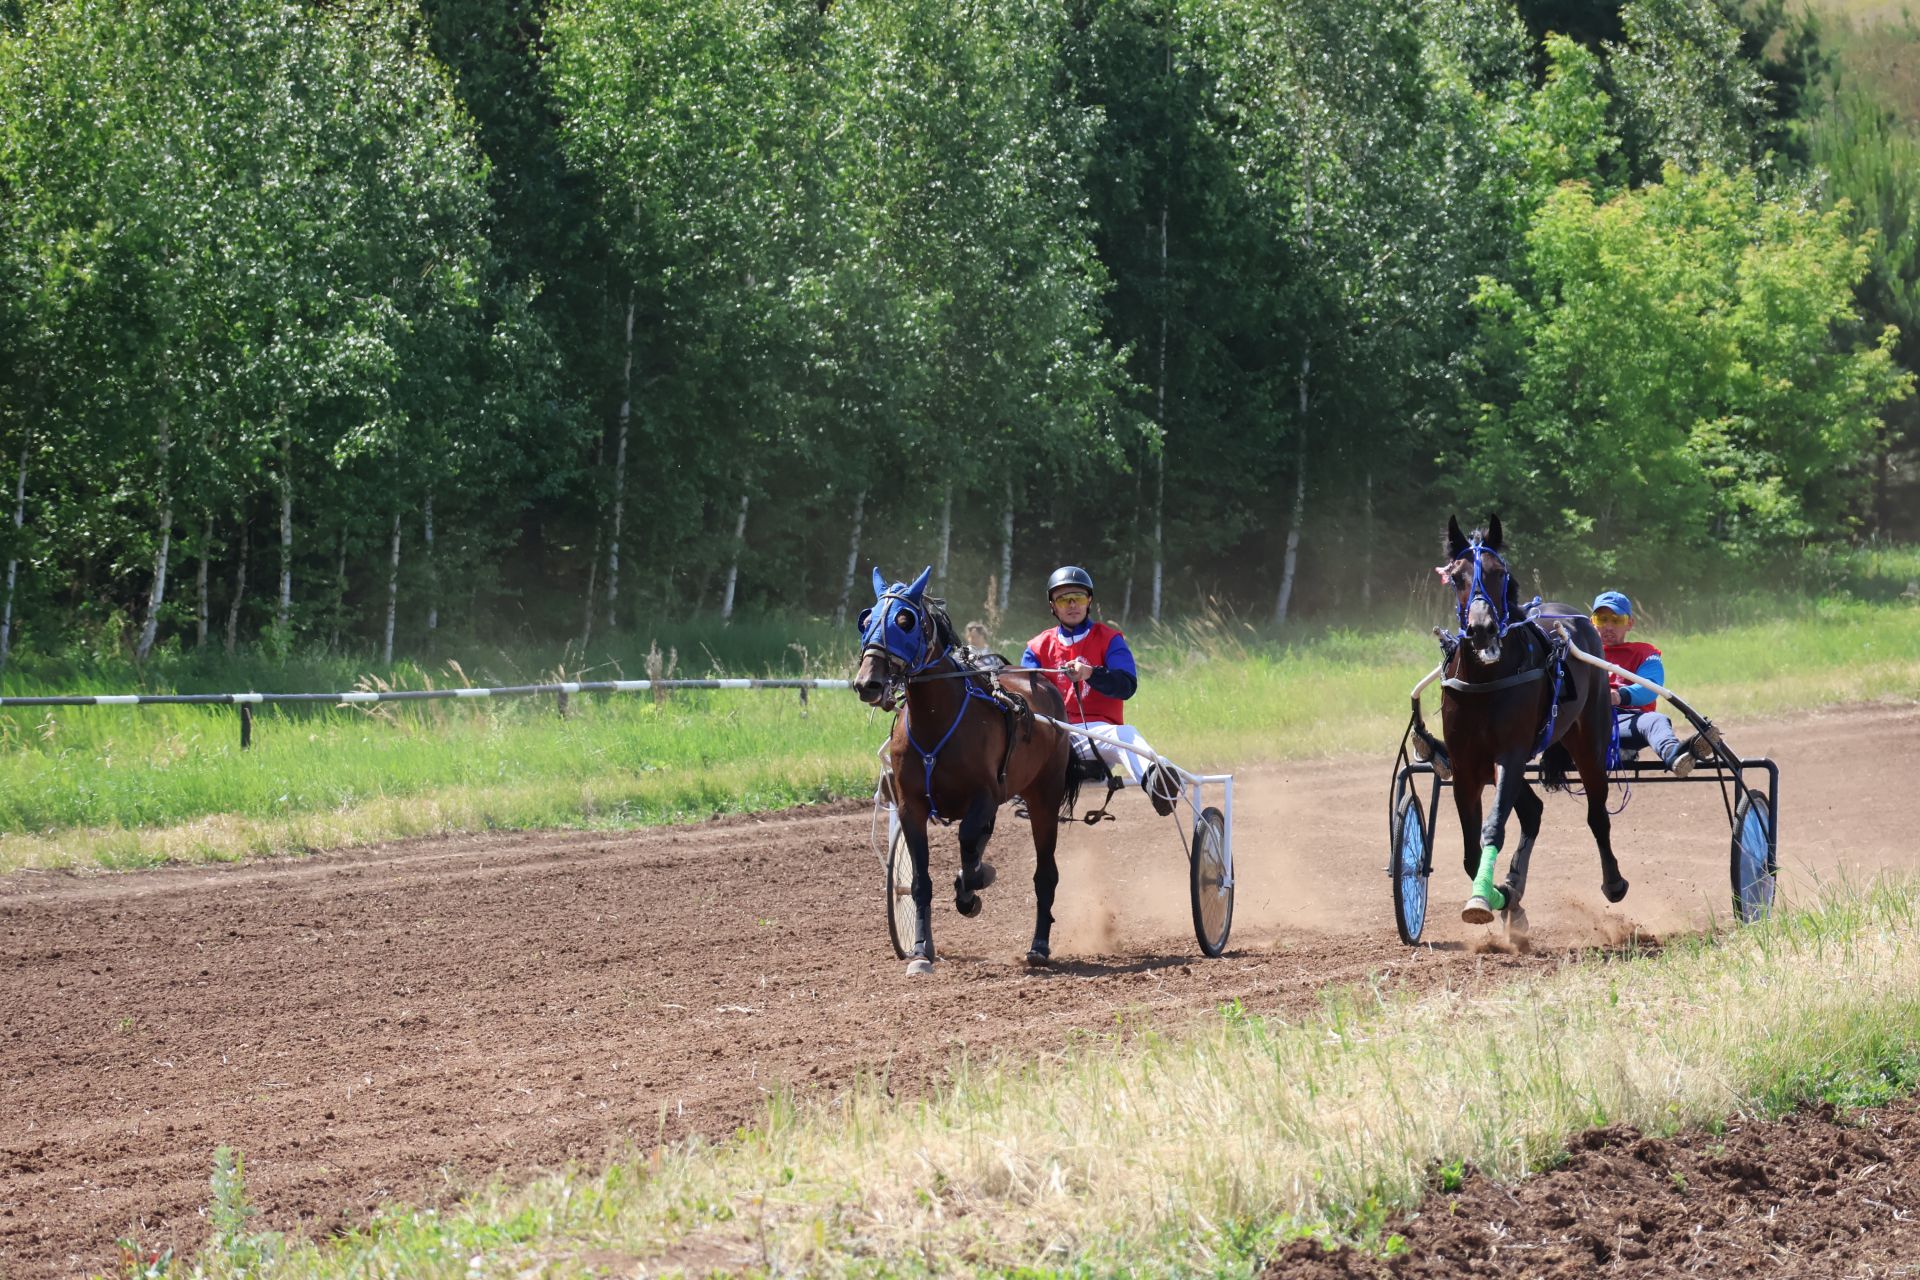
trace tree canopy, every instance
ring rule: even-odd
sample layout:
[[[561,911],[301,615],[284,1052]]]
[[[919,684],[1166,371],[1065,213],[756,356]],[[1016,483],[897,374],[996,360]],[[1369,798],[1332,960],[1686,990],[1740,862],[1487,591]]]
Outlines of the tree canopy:
[[[1277,621],[1354,609],[1410,580],[1449,509],[1492,510],[1563,572],[1682,583],[1723,564],[1876,533],[1912,536],[1915,179],[1911,126],[1863,86],[1840,84],[1819,24],[1767,0],[1642,0],[1596,9],[1504,0],[1425,0],[1395,8],[1342,0],[892,0],[436,0],[348,10],[267,0],[22,0],[0,24],[0,449],[12,499],[0,648],[111,633],[141,657],[158,645],[422,645],[442,626],[551,643],[705,611],[844,611],[860,566],[938,564],[954,598],[1034,594],[1055,562],[1088,563],[1110,614],[1155,615],[1215,596]]]

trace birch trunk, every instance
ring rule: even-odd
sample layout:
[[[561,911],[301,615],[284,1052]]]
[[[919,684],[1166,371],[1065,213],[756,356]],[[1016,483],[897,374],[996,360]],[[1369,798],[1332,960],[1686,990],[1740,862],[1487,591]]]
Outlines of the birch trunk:
[[[238,626],[247,578],[250,538],[249,526],[243,511],[240,524],[240,533],[235,582],[226,625],[225,652],[231,657],[237,649]]]
[[[161,506],[159,543],[156,552],[146,615],[136,644],[135,661],[144,662],[150,654],[156,640],[159,614],[164,603],[173,519],[171,492],[168,476],[168,459],[171,443],[169,418],[163,414],[160,419],[157,445],[158,481]]]
[[[213,535],[213,517],[209,510],[204,514],[202,535],[196,575],[196,649],[204,648],[208,638],[210,609],[209,596],[209,582],[210,560]]]
[[[589,563],[589,579],[587,587],[583,615],[583,624],[580,645],[583,652],[590,641],[594,617],[597,582],[597,573],[604,542],[604,527],[600,519],[595,519],[593,548]],[[594,468],[597,475],[605,460],[605,433],[601,432],[596,444]]]
[[[425,627],[430,633],[436,631],[438,622],[437,599],[437,572],[434,559],[433,495],[430,491],[426,496],[424,507],[424,550],[429,600]]]
[[[618,413],[618,428],[611,519],[606,621],[610,631],[616,627],[616,612],[619,592],[620,548],[624,506],[625,467],[631,414],[631,389],[634,348],[633,339],[637,306],[630,297],[625,326],[626,351],[623,378],[623,397]]]
[[[1153,537],[1153,561],[1150,618],[1157,625],[1161,619],[1164,564],[1164,510],[1166,435],[1166,374],[1168,335],[1167,267],[1168,261],[1168,205],[1163,201],[1160,225],[1160,254],[1161,314],[1156,421],[1161,431],[1161,446],[1156,456],[1156,478]]]
[[[836,626],[844,626],[857,569],[864,517],[864,505],[867,493],[864,488],[857,494],[848,554],[841,593],[835,616]]]
[[[743,490],[739,508],[729,566],[725,581],[720,620],[725,624],[730,622],[734,606],[739,564],[744,544],[744,537],[749,507],[749,494]]]
[[[13,607],[19,560],[19,549],[24,520],[24,490],[31,444],[30,430],[22,447],[16,485],[16,504],[13,518],[14,536],[7,572],[4,612],[0,612],[0,670],[4,670],[10,655]]]
[[[393,519],[390,548],[390,564],[387,605],[382,656],[383,665],[391,666],[397,613],[397,597],[402,535],[402,518],[400,512],[396,511]]]
[[[1296,440],[1296,484],[1284,554],[1282,579],[1277,599],[1274,620],[1277,625],[1284,625],[1288,620],[1296,573],[1298,548],[1301,538],[1306,487],[1307,437],[1309,407],[1310,347],[1303,347],[1300,364],[1298,391],[1299,419]],[[1313,226],[1313,174],[1309,157],[1306,167],[1303,187],[1306,260],[1311,261],[1314,243]]]
[[[344,625],[346,596],[348,588],[346,569],[347,559],[347,536],[344,526],[339,533],[337,543],[336,574],[336,598],[332,614],[329,641],[329,649],[338,650]]]
[[[276,629],[284,635],[290,626],[291,597],[293,566],[293,497],[291,467],[292,457],[292,443],[290,431],[284,438],[282,461],[280,527],[281,565],[278,601],[276,615]]]
[[[945,486],[942,511],[939,551],[937,563],[936,580],[944,591],[949,566],[952,522],[953,492],[951,481]]]
[[[1303,523],[1307,460],[1306,425],[1309,406],[1308,381],[1310,370],[1310,353],[1303,352],[1300,369],[1299,396],[1300,421],[1296,437],[1296,482],[1283,558],[1283,571],[1274,618],[1276,624],[1283,625],[1288,621],[1297,565],[1297,557]]]
[[[580,644],[583,652],[590,641],[594,617],[594,609],[597,584],[597,574],[602,540],[600,531],[597,524],[593,556],[590,562],[589,580],[587,587]]]
[[[1006,485],[1006,495],[1002,526],[1001,563],[997,609],[1003,614],[1009,606],[1012,565],[1015,511],[1013,484],[1010,476]]]
[[[1373,474],[1370,466],[1365,473],[1365,488],[1363,534],[1364,544],[1361,592],[1363,609],[1370,609],[1372,602],[1372,581],[1374,566],[1374,523]]]

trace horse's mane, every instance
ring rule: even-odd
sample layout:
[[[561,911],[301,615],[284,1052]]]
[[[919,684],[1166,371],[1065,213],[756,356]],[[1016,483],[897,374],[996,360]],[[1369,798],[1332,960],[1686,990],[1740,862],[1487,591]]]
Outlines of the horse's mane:
[[[928,595],[922,597],[923,612],[932,620],[935,630],[936,647],[941,653],[962,643],[948,614],[945,600]]]

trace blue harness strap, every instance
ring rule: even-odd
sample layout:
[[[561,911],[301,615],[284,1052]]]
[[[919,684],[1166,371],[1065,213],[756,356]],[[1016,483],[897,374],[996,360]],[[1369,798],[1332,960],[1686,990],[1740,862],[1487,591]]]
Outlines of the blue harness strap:
[[[947,731],[931,749],[924,748],[914,736],[907,709],[902,707],[902,717],[909,746],[922,758],[929,815],[932,820],[944,824],[952,820],[940,815],[932,792],[932,775],[940,753],[951,739],[963,721],[973,699],[980,699],[993,703],[993,697],[969,680],[964,683],[966,696]],[[950,649],[939,657],[950,657]],[[934,665],[931,661],[924,666]]]

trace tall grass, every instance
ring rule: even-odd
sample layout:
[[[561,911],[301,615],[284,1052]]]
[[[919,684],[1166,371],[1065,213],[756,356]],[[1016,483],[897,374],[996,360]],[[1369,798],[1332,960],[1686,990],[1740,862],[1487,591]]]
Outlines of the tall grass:
[[[20,708],[0,713],[0,868],[232,858],[451,831],[633,825],[869,793],[888,722],[843,692],[814,694],[805,707],[793,692],[725,691],[676,695],[661,704],[636,694],[577,698],[564,721],[549,699],[382,705],[373,708],[261,709],[252,750],[242,753],[235,709],[183,707]],[[1212,613],[1134,635],[1144,680],[1128,714],[1163,752],[1187,764],[1215,768],[1344,752],[1388,753],[1405,721],[1407,690],[1438,658],[1432,640],[1409,626],[1363,632],[1333,630],[1282,644],[1226,614]],[[1693,635],[1650,624],[1644,635],[1665,649],[1670,683],[1725,726],[1738,747],[1742,718],[1839,701],[1920,696],[1920,606],[1834,601]],[[764,663],[745,669],[704,655],[694,664],[676,644],[677,674],[848,674],[850,650],[773,648],[777,628],[758,639]],[[400,669],[393,682],[411,686],[538,679],[550,673],[505,660],[494,671]],[[338,664],[315,663],[285,672],[288,682],[329,691],[385,681]],[[128,687],[14,674],[7,692],[119,691]],[[219,691],[221,671],[205,670],[170,687]],[[286,690],[266,669],[242,669],[234,683]],[[644,656],[618,670],[644,674]]]
[[[1717,937],[1684,941],[1656,954],[1573,965],[1500,991],[1407,998],[1364,987],[1331,994],[1320,1012],[1296,1020],[1252,1016],[1231,1005],[1186,1034],[1103,1037],[1042,1060],[959,1064],[949,1085],[923,1101],[895,1101],[878,1081],[831,1101],[773,1100],[761,1125],[717,1146],[697,1142],[478,1196],[451,1215],[396,1209],[366,1230],[323,1246],[292,1246],[273,1274],[302,1277],[582,1274],[585,1258],[762,1268],[768,1273],[916,1275],[924,1273],[1244,1274],[1249,1259],[1300,1233],[1341,1236],[1377,1244],[1388,1212],[1417,1203],[1441,1170],[1470,1164],[1506,1180],[1552,1163],[1574,1131],[1621,1122],[1662,1133],[1742,1114],[1768,1115],[1813,1098],[1851,1105],[1882,1103],[1920,1079],[1920,897],[1912,886],[1840,891],[1819,906]],[[213,1275],[227,1274],[218,1250],[202,1262]]]

